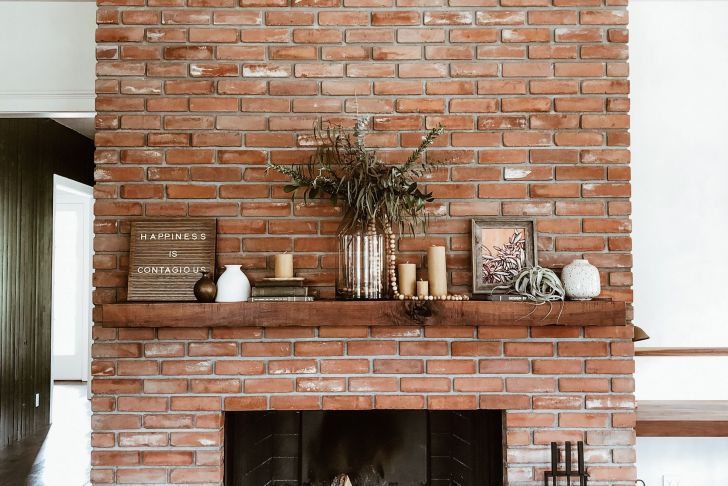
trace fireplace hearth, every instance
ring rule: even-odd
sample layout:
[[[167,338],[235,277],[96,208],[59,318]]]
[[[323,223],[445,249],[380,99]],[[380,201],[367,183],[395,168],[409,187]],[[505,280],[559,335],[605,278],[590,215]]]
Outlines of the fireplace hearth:
[[[347,475],[353,486],[499,486],[503,484],[504,470],[503,456],[504,444],[502,412],[497,410],[439,411],[413,410],[372,410],[368,411],[296,411],[228,412],[225,417],[225,477],[227,486],[330,486],[337,477]]]

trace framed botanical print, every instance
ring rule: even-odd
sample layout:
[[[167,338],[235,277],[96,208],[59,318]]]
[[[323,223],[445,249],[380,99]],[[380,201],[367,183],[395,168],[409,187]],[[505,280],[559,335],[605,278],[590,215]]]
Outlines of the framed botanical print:
[[[485,294],[497,291],[497,287],[506,285],[525,267],[534,265],[537,261],[536,256],[536,242],[535,227],[533,219],[513,218],[484,218],[472,220],[472,254],[473,294]]]

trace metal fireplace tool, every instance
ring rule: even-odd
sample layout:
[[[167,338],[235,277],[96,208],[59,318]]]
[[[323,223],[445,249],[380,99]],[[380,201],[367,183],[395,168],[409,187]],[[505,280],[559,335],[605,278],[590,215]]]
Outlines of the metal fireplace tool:
[[[578,462],[576,471],[572,471],[571,442],[567,441],[565,444],[565,470],[558,470],[560,452],[555,441],[551,443],[551,470],[544,473],[544,486],[549,486],[549,478],[551,478],[552,486],[557,486],[558,482],[558,478],[562,477],[566,478],[566,485],[571,486],[571,482],[572,478],[579,477],[579,486],[587,486],[589,476],[584,467],[584,445],[583,441],[577,442],[577,452]]]

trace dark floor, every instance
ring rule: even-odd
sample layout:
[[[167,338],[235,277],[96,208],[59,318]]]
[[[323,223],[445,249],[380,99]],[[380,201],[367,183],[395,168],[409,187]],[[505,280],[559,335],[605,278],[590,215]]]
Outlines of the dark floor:
[[[89,486],[90,456],[90,404],[86,397],[86,384],[78,382],[57,382],[53,388],[52,425],[47,431],[42,431],[29,438],[8,447],[0,449],[0,486]]]

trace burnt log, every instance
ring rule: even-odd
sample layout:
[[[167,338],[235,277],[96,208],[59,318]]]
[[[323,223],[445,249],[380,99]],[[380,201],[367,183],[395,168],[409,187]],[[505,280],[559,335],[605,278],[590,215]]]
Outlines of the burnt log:
[[[331,484],[331,486],[352,486],[352,484],[347,474],[339,474],[339,475],[335,477]]]

